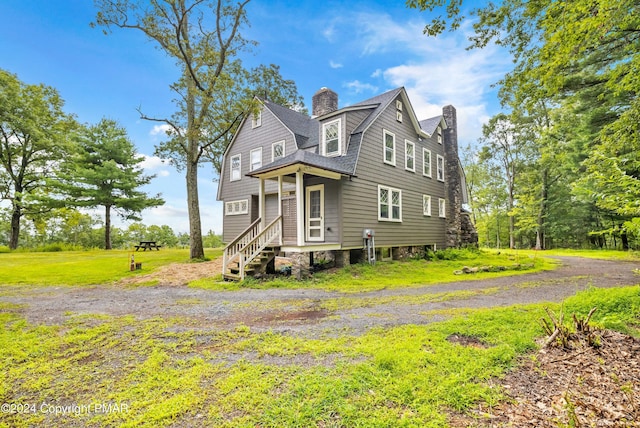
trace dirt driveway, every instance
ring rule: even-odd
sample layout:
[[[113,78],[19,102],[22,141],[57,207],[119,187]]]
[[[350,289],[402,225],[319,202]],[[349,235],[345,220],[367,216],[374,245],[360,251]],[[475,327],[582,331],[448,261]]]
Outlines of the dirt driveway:
[[[236,291],[213,291],[189,288],[183,285],[167,284],[148,287],[130,287],[119,285],[79,287],[52,287],[27,289],[23,287],[4,287],[0,301],[23,305],[22,312],[30,323],[61,324],[69,317],[78,314],[133,315],[142,319],[158,317],[178,317],[190,319],[200,328],[234,328],[239,325],[251,326],[252,331],[269,330],[308,337],[318,337],[332,332],[361,334],[372,327],[427,323],[443,319],[433,311],[444,309],[491,307],[550,301],[558,302],[589,286],[610,287],[639,284],[640,277],[633,272],[640,267],[637,263],[588,259],[573,257],[558,257],[562,264],[558,270],[485,280],[471,280],[420,287],[348,294],[311,289],[251,289]]]

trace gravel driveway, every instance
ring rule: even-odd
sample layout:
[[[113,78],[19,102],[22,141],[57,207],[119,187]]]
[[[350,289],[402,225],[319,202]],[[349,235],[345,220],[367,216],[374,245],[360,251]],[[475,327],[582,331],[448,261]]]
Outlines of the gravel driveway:
[[[443,309],[491,307],[549,301],[558,302],[589,286],[612,287],[639,284],[640,277],[633,272],[640,265],[631,262],[598,260],[572,257],[557,257],[561,262],[561,268],[551,271],[485,280],[471,280],[417,287],[348,294],[311,289],[251,289],[236,291],[212,291],[181,286],[160,285],[151,287],[96,286],[82,287],[52,287],[27,289],[23,287],[4,287],[0,301],[23,305],[22,313],[30,323],[61,324],[71,315],[80,314],[134,315],[142,319],[158,317],[179,317],[192,319],[200,328],[234,328],[239,325],[248,325],[254,331],[270,330],[309,337],[316,337],[334,332],[361,334],[372,327],[408,324],[421,324],[441,320],[442,316],[430,312]],[[447,296],[443,293],[466,291]]]

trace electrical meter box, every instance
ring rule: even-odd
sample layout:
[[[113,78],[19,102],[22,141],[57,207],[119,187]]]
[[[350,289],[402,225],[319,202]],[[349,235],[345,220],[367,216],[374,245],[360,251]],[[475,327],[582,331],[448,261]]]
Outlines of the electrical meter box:
[[[363,239],[369,239],[375,236],[375,233],[373,229],[364,229],[363,232]]]

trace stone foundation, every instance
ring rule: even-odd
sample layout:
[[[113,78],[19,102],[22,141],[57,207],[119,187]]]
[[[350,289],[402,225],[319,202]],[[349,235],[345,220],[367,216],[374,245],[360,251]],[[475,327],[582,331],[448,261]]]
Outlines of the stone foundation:
[[[462,212],[461,217],[461,246],[478,246],[478,234],[472,221],[470,213],[466,212]]]
[[[349,256],[350,262],[351,264],[355,264],[365,262],[367,257],[366,250],[360,249],[352,249],[354,250],[349,250]]]
[[[396,247],[392,248],[392,260],[404,260],[414,258],[424,258],[426,253],[425,246],[404,246],[400,247]]]
[[[288,254],[288,258],[291,260],[292,264],[291,272],[292,276],[299,280],[304,279],[309,277],[310,271],[310,253],[292,253]]]
[[[336,250],[338,251],[333,251],[333,254],[336,268],[342,268],[350,264],[351,262],[351,251],[347,250]]]

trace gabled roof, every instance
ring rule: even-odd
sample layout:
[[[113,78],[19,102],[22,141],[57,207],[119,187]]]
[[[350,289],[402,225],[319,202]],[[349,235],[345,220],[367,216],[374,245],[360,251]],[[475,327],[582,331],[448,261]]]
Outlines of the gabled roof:
[[[379,115],[397,96],[404,89],[401,87],[379,95],[367,100],[355,104],[355,106],[370,106],[375,108],[369,115],[352,133],[360,133],[367,129],[369,126]]]
[[[306,115],[274,103],[268,100],[263,101],[264,106],[272,112],[284,126],[288,128],[293,134],[298,148],[304,148],[311,147],[318,144],[318,136],[319,122],[315,119],[311,118]]]
[[[446,128],[446,122],[444,122],[444,116],[440,115],[435,117],[430,118],[420,121],[420,126],[429,136],[433,135],[439,125],[444,124],[443,128]]]

